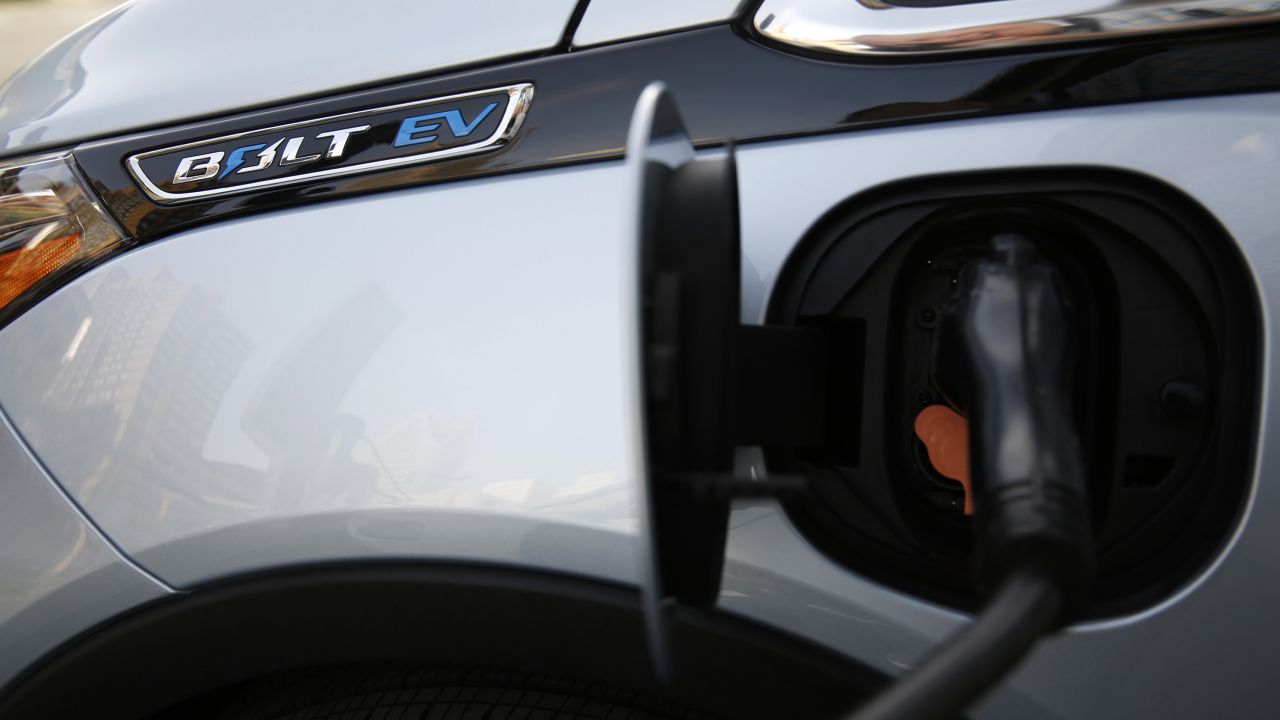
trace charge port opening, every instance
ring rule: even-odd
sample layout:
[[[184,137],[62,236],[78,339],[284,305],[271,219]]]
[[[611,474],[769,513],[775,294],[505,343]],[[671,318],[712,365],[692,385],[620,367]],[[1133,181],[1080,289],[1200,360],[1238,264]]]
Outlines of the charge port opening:
[[[929,369],[935,325],[958,269],[997,232],[1018,232],[1034,239],[1038,250],[1061,269],[1083,327],[1073,412],[1088,465],[1098,571],[1086,618],[1110,617],[1140,610],[1175,591],[1202,570],[1227,539],[1247,495],[1257,412],[1259,319],[1257,291],[1232,239],[1194,200],[1150,178],[1095,168],[1048,168],[1036,171],[979,173],[918,179],[870,190],[835,208],[810,231],[787,262],[771,299],[768,323],[858,327],[863,357],[833,357],[832,366],[850,368],[850,384],[840,395],[857,401],[828,409],[827,418],[844,418],[823,448],[765,449],[771,471],[804,473],[813,479],[805,493],[784,502],[795,524],[821,551],[854,571],[929,600],[971,611],[978,601],[972,578],[972,520],[957,510],[961,487],[932,469],[911,424],[923,406],[943,401]]]

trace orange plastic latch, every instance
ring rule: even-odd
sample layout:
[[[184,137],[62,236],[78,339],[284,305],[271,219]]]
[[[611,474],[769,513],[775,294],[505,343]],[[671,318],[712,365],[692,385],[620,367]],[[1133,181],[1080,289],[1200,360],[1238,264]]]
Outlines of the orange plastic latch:
[[[961,482],[964,492],[964,514],[973,515],[973,503],[969,461],[968,426],[967,420],[946,405],[931,405],[921,410],[914,423],[914,429],[917,436],[926,446],[928,457],[935,470],[945,477]]]

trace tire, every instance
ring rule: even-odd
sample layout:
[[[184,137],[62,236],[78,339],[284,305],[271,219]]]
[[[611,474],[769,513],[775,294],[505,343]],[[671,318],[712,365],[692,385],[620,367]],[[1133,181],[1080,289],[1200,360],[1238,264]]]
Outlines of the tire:
[[[218,720],[691,720],[710,717],[677,708],[668,702],[591,682],[560,679],[536,673],[467,668],[445,668],[417,666],[378,666],[319,671],[305,677],[278,678],[236,699],[217,716]]]

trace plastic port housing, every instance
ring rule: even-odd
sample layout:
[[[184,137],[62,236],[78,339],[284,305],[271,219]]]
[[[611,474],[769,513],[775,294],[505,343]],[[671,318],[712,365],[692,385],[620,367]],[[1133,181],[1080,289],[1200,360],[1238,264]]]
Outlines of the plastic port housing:
[[[789,260],[770,305],[769,323],[827,327],[841,342],[834,366],[848,368],[849,387],[834,397],[826,417],[843,419],[822,448],[767,451],[771,468],[810,474],[810,489],[785,504],[796,525],[824,552],[851,568],[901,590],[966,610],[975,606],[972,529],[960,485],[936,472],[911,427],[922,406],[944,402],[933,373],[939,314],[953,292],[957,271],[999,232],[1017,232],[1036,239],[1037,248],[1061,270],[1082,329],[1075,353],[1074,421],[1087,466],[1098,570],[1085,617],[1108,617],[1143,609],[1176,590],[1202,570],[1229,536],[1248,491],[1258,402],[1259,304],[1249,275],[1232,240],[1192,199],[1151,179],[1105,170],[1048,168],[1034,172],[976,174],[931,178],[888,186],[851,199],[824,217]]]

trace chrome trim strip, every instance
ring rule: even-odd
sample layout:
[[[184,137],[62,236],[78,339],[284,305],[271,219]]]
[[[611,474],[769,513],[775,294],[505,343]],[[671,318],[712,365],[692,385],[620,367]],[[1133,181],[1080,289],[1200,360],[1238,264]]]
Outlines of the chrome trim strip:
[[[853,56],[888,57],[930,55],[1129,37],[1164,32],[1223,27],[1280,20],[1280,1],[1247,2],[1239,0],[1004,0],[931,7],[896,6],[880,0],[763,0],[754,17],[754,28],[765,37],[777,42],[818,51]]]
[[[532,82],[510,85],[333,115],[221,136],[132,155],[127,160],[128,171],[140,184],[147,195],[157,202],[166,204],[240,193],[268,187],[275,187],[313,180],[415,164],[472,154],[501,147],[515,136],[523,122],[533,98],[534,88]],[[149,157],[226,141],[261,133],[283,131],[317,124],[491,94],[504,91],[508,93],[509,101],[497,128],[490,136],[477,142],[436,151],[340,167],[226,187],[182,193],[171,193],[159,188],[142,170],[141,161]]]

